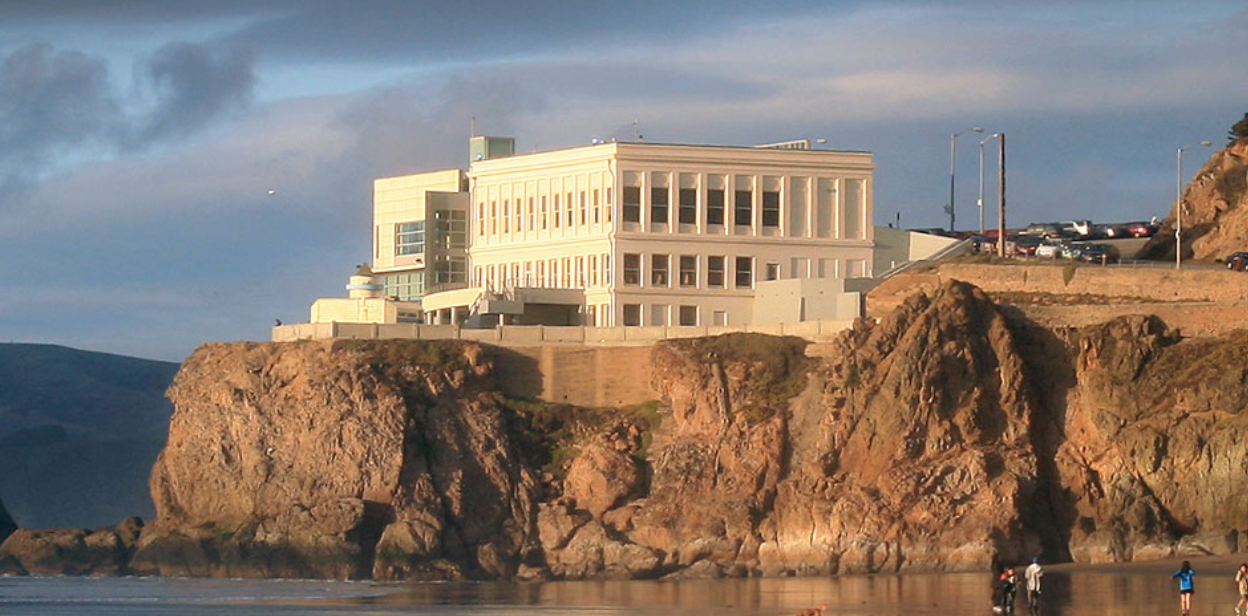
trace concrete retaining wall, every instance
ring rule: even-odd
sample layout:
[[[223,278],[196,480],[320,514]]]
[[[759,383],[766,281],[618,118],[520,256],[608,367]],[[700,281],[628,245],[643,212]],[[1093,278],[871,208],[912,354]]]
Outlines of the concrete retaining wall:
[[[272,328],[271,341],[278,342],[312,339],[463,339],[505,346],[569,345],[586,346],[649,346],[659,340],[710,336],[736,332],[754,332],[775,335],[791,335],[811,340],[826,339],[852,326],[852,320],[824,320],[745,326],[657,326],[621,327],[543,326],[506,325],[491,329],[463,329],[452,325],[334,323],[303,323],[279,325]]]

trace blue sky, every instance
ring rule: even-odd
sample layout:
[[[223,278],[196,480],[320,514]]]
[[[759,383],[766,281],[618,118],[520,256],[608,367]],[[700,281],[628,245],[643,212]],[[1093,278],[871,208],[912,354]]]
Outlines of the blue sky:
[[[631,138],[634,118],[649,141],[745,145],[804,137],[826,139],[830,148],[872,151],[876,157],[876,222],[918,227],[947,225],[949,134],[974,125],[1007,133],[1010,219],[1019,223],[1077,218],[1119,222],[1166,214],[1174,194],[1174,148],[1204,138],[1222,145],[1228,128],[1248,110],[1243,58],[1248,57],[1248,7],[1241,2],[987,2],[583,2],[230,1],[0,1],[0,341],[42,342],[177,361],[201,342],[267,338],[272,320],[301,321],[314,297],[342,295],[345,276],[369,257],[371,178],[465,165],[471,117],[481,133],[514,136],[521,152],[588,143],[593,138]],[[960,223],[972,224],[978,181],[977,136],[959,138],[957,209]],[[1208,151],[1187,154],[1192,174]]]

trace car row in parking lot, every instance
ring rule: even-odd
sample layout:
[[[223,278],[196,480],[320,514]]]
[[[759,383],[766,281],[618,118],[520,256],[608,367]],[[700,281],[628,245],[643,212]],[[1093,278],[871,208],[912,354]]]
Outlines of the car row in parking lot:
[[[1109,244],[1089,242],[1074,242],[1061,238],[1044,238],[1032,235],[1007,235],[1005,247],[1008,255],[1054,260],[1063,259],[1105,264],[1118,263],[1121,258],[1119,248]],[[996,252],[996,238],[986,237],[973,238],[977,252]]]

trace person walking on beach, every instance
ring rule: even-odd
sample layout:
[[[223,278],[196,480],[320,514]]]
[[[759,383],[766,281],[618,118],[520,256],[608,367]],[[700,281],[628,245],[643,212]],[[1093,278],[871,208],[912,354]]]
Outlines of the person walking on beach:
[[[1027,595],[1029,611],[1034,614],[1038,612],[1039,608],[1041,589],[1041,579],[1043,575],[1043,569],[1039,563],[1041,559],[1037,556],[1032,558],[1032,563],[1025,569],[1024,576],[1027,588]]]
[[[1242,563],[1236,573],[1235,577],[1237,584],[1240,597],[1235,610],[1237,616],[1248,616],[1248,563]]]
[[[1196,573],[1191,567],[1189,561],[1183,561],[1179,570],[1172,574],[1172,579],[1179,579],[1179,585],[1180,601],[1183,616],[1189,616],[1191,608],[1191,600],[1194,593],[1193,577]]]

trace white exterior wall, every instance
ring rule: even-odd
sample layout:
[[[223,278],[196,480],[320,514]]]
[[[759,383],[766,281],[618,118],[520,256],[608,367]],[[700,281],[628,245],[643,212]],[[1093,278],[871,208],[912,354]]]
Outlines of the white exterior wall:
[[[778,278],[844,278],[871,275],[873,162],[869,153],[613,143],[475,162],[471,167],[470,283],[490,288],[517,287],[584,288],[586,323],[607,326],[625,325],[625,306],[641,318],[627,321],[643,325],[681,324],[680,306],[696,306],[696,325],[741,325],[749,322],[755,281],[765,279],[771,263]],[[640,219],[626,222],[623,204],[625,186],[640,188]],[[723,224],[712,224],[707,200],[715,187],[724,189]],[[651,219],[656,187],[668,196],[667,220],[658,223]],[[697,259],[697,275],[692,284],[681,284],[680,259],[682,255]],[[710,257],[724,257],[724,285],[708,284]],[[682,189],[692,190],[696,201],[691,222],[680,222]],[[749,190],[749,219],[736,220],[736,190]],[[657,284],[652,267],[654,255],[669,255],[665,284]],[[736,258],[750,258],[751,275],[747,285],[736,285]],[[625,283],[625,255],[640,255],[638,280]],[[774,193],[778,203],[768,211],[775,219],[765,220],[764,193]]]

